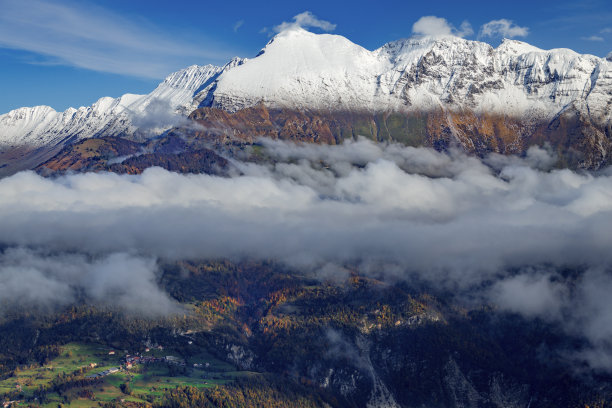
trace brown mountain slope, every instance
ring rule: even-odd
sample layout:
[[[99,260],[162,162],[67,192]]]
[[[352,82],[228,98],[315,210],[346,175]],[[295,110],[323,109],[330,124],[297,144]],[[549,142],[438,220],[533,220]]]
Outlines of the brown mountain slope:
[[[113,158],[135,154],[140,151],[140,144],[121,138],[93,138],[84,140],[72,145],[69,145],[63,149],[55,156],[38,167],[39,168],[49,172],[68,171],[104,170],[107,161]]]
[[[523,155],[530,146],[548,146],[557,154],[559,167],[597,169],[608,164],[608,155],[612,149],[610,126],[596,125],[576,109],[569,109],[549,123],[525,123],[519,119],[501,115],[440,111],[417,113],[389,113],[381,114],[346,112],[306,112],[287,110],[274,110],[260,105],[233,113],[213,108],[201,108],[189,115],[192,122],[187,126],[173,129],[160,137],[139,143],[119,138],[89,139],[67,147],[39,167],[42,172],[85,171],[109,170],[120,173],[140,173],[147,167],[160,166],[172,171],[183,172],[225,174],[229,165],[222,152],[231,155],[242,146],[251,144],[261,137],[311,143],[335,144],[362,136],[380,142],[396,142],[411,146],[423,146],[444,150],[454,146],[479,156],[491,153]]]
[[[261,104],[232,114],[213,108],[202,108],[193,112],[190,118],[200,125],[195,130],[186,132],[194,137],[221,143],[251,143],[258,137],[332,144],[340,143],[344,139],[362,136],[379,141],[393,141],[413,146],[425,146],[443,150],[457,144],[470,153],[481,155],[492,152],[503,154],[522,154],[531,146],[551,145],[559,157],[560,165],[576,168],[595,169],[607,164],[607,156],[612,148],[610,126],[597,125],[574,108],[570,108],[551,122],[527,123],[518,118],[494,114],[478,114],[469,111],[459,112],[438,111],[423,113],[391,113],[381,114],[342,112],[301,112],[285,110],[270,110]]]
[[[94,171],[110,171],[122,174],[141,174],[146,168],[155,166],[181,173],[195,173],[226,174],[229,169],[229,161],[207,148],[189,149],[172,138],[157,140],[152,143],[138,143],[120,138],[109,138],[95,139],[88,139],[67,147],[62,150],[54,157],[35,169],[42,174],[64,173],[71,171],[79,172]]]

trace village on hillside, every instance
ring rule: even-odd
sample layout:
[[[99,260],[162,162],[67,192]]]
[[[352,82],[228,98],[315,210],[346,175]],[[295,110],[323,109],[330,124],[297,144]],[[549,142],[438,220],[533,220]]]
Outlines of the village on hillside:
[[[125,353],[127,354],[121,359],[121,366],[109,368],[103,371],[86,376],[85,379],[96,379],[110,375],[122,370],[128,371],[138,365],[143,365],[157,363],[162,363],[182,367],[186,367],[186,363],[184,359],[170,355],[160,357],[152,355],[145,355],[142,353],[137,353],[133,355]],[[209,363],[205,362],[206,363],[194,363],[192,367],[201,369],[209,367]],[[117,354],[116,350],[112,350],[107,353],[112,356]],[[156,350],[163,350],[163,346],[156,346]],[[146,354],[152,350],[147,347],[144,351]]]
[[[225,384],[244,374],[235,371],[235,366],[224,362],[205,352],[187,356],[173,349],[167,349],[157,344],[145,344],[143,348],[137,351],[113,348],[100,344],[69,343],[61,347],[60,354],[41,365],[33,364],[16,368],[12,376],[0,381],[0,407],[4,408],[26,404],[50,405],[65,405],[77,400],[85,403],[90,401],[119,403],[126,398],[132,401],[151,401],[156,395],[177,386],[187,384],[201,389]],[[186,344],[192,345],[193,341],[189,339]]]

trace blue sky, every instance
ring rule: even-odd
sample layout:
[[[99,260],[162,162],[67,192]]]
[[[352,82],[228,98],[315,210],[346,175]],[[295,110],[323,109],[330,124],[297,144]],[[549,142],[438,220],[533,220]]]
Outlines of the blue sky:
[[[387,42],[413,35],[413,31],[448,30],[469,39],[477,39],[498,45],[504,34],[545,49],[562,47],[603,57],[612,50],[612,0],[559,1],[424,1],[323,1],[293,2],[273,0],[264,3],[243,1],[219,2],[196,0],[169,1],[133,0],[0,0],[0,114],[21,106],[49,105],[58,110],[90,104],[103,96],[118,96],[124,93],[149,93],[167,73],[192,64],[222,64],[233,56],[253,57],[267,42],[277,26],[306,11],[327,23],[323,27],[369,49],[375,49]],[[435,16],[439,19],[420,19],[425,16]]]

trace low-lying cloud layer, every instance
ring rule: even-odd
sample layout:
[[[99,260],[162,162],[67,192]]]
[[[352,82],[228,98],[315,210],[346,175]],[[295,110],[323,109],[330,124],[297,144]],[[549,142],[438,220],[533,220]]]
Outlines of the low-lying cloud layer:
[[[0,286],[0,309],[14,306],[30,307],[44,311],[60,306],[66,306],[82,300],[95,304],[110,307],[121,307],[130,312],[148,316],[161,315],[180,310],[177,304],[166,295],[157,285],[155,277],[158,269],[155,259],[139,257],[119,252],[92,259],[81,254],[70,253],[50,254],[21,247],[8,249],[0,254],[0,275],[2,282]]]
[[[75,174],[49,180],[27,171],[0,181],[0,243],[9,247],[0,258],[0,296],[4,303],[45,305],[71,301],[79,291],[96,302],[115,298],[129,310],[146,310],[152,302],[170,310],[172,303],[155,284],[155,259],[216,258],[274,258],[328,279],[345,274],[342,264],[360,265],[363,272],[391,279],[409,279],[415,276],[439,288],[478,297],[505,310],[562,323],[571,334],[583,333],[593,346],[579,356],[598,368],[612,368],[612,302],[606,294],[612,292],[612,233],[612,173],[581,174],[567,170],[549,170],[554,161],[545,150],[531,149],[524,160],[493,155],[481,160],[456,152],[445,154],[428,149],[376,144],[363,140],[339,146],[299,145],[263,140],[264,151],[275,164],[265,165],[237,163],[244,175],[232,179],[205,175],[178,175],[154,167],[137,176],[102,173]],[[143,298],[123,299],[121,291],[127,281],[148,285]],[[559,271],[570,268],[580,273],[569,276]]]

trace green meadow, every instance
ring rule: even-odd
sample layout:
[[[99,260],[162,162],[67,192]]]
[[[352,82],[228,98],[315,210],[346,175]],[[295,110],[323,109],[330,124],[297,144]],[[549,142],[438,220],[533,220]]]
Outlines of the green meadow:
[[[210,388],[230,383],[237,378],[257,376],[257,373],[236,370],[235,366],[217,359],[205,352],[187,358],[185,366],[172,365],[162,362],[135,365],[129,370],[122,365],[122,359],[126,354],[124,350],[117,350],[98,344],[71,343],[62,346],[61,354],[44,365],[32,365],[20,367],[14,371],[14,375],[0,382],[0,399],[20,401],[14,405],[21,406],[31,406],[33,401],[43,407],[55,407],[59,405],[79,407],[97,407],[106,403],[152,403],[159,399],[168,390],[186,386],[201,388]],[[173,350],[161,350],[153,349],[147,352],[143,352],[143,356],[152,356],[177,355]],[[120,371],[94,380],[87,380],[87,377],[115,367],[121,367]],[[201,368],[194,368],[193,364],[201,364]]]

